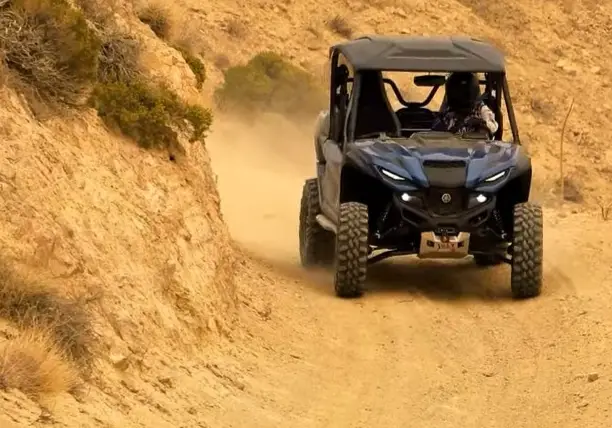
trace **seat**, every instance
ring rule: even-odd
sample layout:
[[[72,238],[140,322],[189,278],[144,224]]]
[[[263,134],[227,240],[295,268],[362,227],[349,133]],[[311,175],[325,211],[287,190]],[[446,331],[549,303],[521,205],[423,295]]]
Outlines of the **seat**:
[[[404,107],[396,111],[396,115],[401,123],[401,127],[405,129],[431,129],[432,126],[437,116],[434,112],[424,107],[420,107],[416,106]]]
[[[356,115],[355,138],[368,134],[379,132],[383,132],[390,136],[395,137],[401,136],[401,127],[400,122],[387,98],[381,71],[375,71],[367,70],[360,72],[360,91]]]

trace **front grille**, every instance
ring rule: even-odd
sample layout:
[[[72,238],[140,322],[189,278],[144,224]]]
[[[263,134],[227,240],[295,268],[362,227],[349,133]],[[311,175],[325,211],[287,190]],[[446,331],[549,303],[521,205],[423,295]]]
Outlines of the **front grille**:
[[[426,202],[428,211],[436,215],[452,215],[457,214],[463,211],[465,207],[466,197],[466,193],[464,188],[439,188],[433,187],[428,189]],[[448,203],[443,201],[445,195],[450,195],[450,200]]]
[[[427,167],[440,168],[463,168],[467,166],[466,162],[461,160],[457,161],[444,161],[430,160],[426,160],[423,162],[423,166]]]
[[[423,162],[423,169],[431,186],[450,187],[457,187],[465,185],[467,170],[467,163],[464,161],[441,161],[427,160]]]

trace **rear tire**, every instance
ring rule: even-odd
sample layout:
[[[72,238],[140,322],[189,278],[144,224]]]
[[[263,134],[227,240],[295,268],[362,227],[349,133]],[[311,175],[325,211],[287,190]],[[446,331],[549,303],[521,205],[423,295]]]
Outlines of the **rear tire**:
[[[305,267],[322,266],[328,266],[332,264],[334,259],[334,234],[322,228],[316,220],[316,216],[321,213],[319,201],[319,195],[317,179],[309,179],[304,182],[301,203],[299,225],[299,235],[300,257],[301,264]]]
[[[354,201],[340,204],[338,232],[336,236],[336,256],[335,291],[337,296],[347,298],[359,297],[363,294],[367,270],[369,247],[368,239],[369,235],[368,216],[368,209],[366,205]]]
[[[529,298],[538,296],[541,292],[543,280],[543,216],[541,206],[527,202],[515,205],[514,210],[512,255],[511,284],[512,293],[515,298]]]

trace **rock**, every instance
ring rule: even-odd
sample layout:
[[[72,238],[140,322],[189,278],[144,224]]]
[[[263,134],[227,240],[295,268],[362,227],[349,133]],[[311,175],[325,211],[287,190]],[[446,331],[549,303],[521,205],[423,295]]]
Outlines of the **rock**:
[[[110,357],[111,362],[115,368],[121,371],[125,371],[129,368],[130,364],[130,360],[129,356],[125,356],[117,354],[111,354]]]
[[[207,326],[208,330],[216,334],[218,334],[219,333],[218,326],[216,319],[214,317],[210,317],[207,322]]]
[[[560,59],[555,65],[555,67],[571,75],[576,75],[578,72],[578,68],[577,66],[566,59]]]
[[[598,373],[594,373],[596,372],[588,374],[587,379],[588,382],[594,382],[599,379],[599,377]]]
[[[159,376],[158,380],[162,385],[168,388],[172,388],[174,387],[174,383],[173,380],[169,377],[162,377],[164,376],[160,377]]]
[[[134,381],[130,379],[124,379],[121,381],[121,385],[123,386],[129,391],[133,393],[138,393],[139,391],[139,389]]]

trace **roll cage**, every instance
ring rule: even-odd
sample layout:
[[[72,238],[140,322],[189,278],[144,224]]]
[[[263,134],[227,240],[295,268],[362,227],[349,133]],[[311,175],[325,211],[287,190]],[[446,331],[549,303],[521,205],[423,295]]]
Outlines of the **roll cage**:
[[[352,142],[366,134],[367,126],[361,124],[369,120],[376,123],[376,127],[388,130],[387,134],[398,137],[409,137],[413,132],[429,131],[428,126],[432,122],[434,113],[426,107],[433,99],[442,84],[433,85],[430,92],[423,102],[409,102],[405,100],[395,82],[382,76],[382,72],[391,71],[434,73],[448,73],[456,71],[469,71],[484,75],[480,82],[484,87],[484,101],[494,113],[499,126],[494,136],[494,140],[503,140],[504,133],[503,122],[502,100],[504,101],[514,143],[521,144],[502,56],[500,52],[485,43],[472,39],[461,38],[457,41],[453,39],[404,37],[395,39],[383,39],[361,38],[331,47],[329,56],[330,64],[330,138],[338,143],[343,150],[347,142]],[[382,47],[372,45],[377,43],[393,43],[396,49],[410,50],[411,43],[420,43],[418,52],[411,51],[404,61],[398,61],[399,54],[387,53],[386,59],[383,54],[371,55],[368,61],[362,59],[369,53],[367,49],[373,50]],[[447,42],[456,43],[450,47],[455,49],[460,42],[468,44],[462,51],[452,52],[458,56],[455,61],[451,58],[440,63],[440,56],[430,44]],[[484,54],[475,55],[471,64],[458,54],[469,50],[484,49],[494,49],[490,54],[493,59],[489,63],[482,60]],[[391,88],[402,108],[394,112],[388,100],[385,89],[385,84]],[[370,47],[355,49],[353,45],[364,39],[368,39]],[[428,66],[438,60],[438,66],[434,65],[428,70]]]

